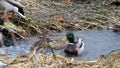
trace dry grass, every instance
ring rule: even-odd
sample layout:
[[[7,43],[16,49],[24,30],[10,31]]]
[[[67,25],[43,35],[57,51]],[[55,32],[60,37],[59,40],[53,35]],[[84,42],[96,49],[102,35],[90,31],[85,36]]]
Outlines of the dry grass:
[[[118,7],[118,9],[117,9],[114,7],[110,5],[109,6],[109,2],[112,2],[110,1],[109,0],[108,5],[106,5],[102,6],[101,4],[97,5],[89,4],[80,4],[72,3],[68,3],[65,1],[56,2],[54,1],[48,0],[50,1],[43,0],[35,1],[37,0],[31,1],[33,0],[29,1],[25,0],[24,5],[25,3],[27,10],[26,8],[26,13],[28,17],[32,18],[32,23],[36,23],[37,25],[40,29],[41,30],[45,30],[49,31],[53,33],[60,32],[62,32],[66,30],[79,30],[96,29],[107,29],[109,24],[114,23],[120,23],[119,20],[119,15],[120,17],[119,12],[120,12]],[[60,21],[59,18],[55,18],[57,17],[55,16],[59,17],[58,16],[64,19],[63,21]]]
[[[18,19],[14,20],[10,20],[20,27],[22,27],[25,31],[26,29],[26,33],[25,35],[21,33],[21,35],[26,36],[31,35],[29,36],[39,33],[37,34],[41,34],[43,30],[49,31],[50,34],[55,33],[61,32],[67,30],[78,30],[97,29],[103,29],[107,28],[109,24],[114,23],[120,23],[120,15],[119,6],[116,10],[116,7],[112,7],[111,5],[104,6],[98,5],[82,4],[70,3],[66,3],[65,1],[59,2],[50,1],[42,0],[22,0],[24,1],[20,1],[27,7],[24,8],[25,10],[26,15],[28,19],[28,21],[27,22],[22,20],[18,21]],[[39,54],[33,54],[26,56],[22,56],[13,60],[9,59],[6,62],[2,56],[2,60],[11,65],[8,65],[8,68],[49,68],[47,67],[52,68],[119,68],[120,66],[120,59],[119,61],[120,56],[120,52],[117,53],[112,56],[108,57],[105,57],[96,61],[91,61],[87,62],[81,61],[77,61],[71,58],[67,58],[62,56],[57,55],[56,57],[57,57],[56,59],[52,56],[43,55]],[[61,22],[61,21],[55,18],[55,16],[59,16],[64,18],[65,20]]]
[[[48,31],[50,34],[55,33],[62,32],[68,30],[68,31],[75,30],[80,30],[97,29],[107,29],[109,25],[109,24],[114,23],[120,23],[119,20],[120,15],[119,6],[116,10],[116,7],[114,6],[109,5],[109,3],[107,5],[97,4],[99,5],[91,4],[77,4],[73,2],[71,3],[67,3],[66,1],[54,2],[56,1],[46,0],[25,0],[20,2],[25,5],[25,8],[24,8],[26,16],[27,16],[28,21],[20,20],[20,19],[16,17],[16,18],[11,20],[12,22],[20,27],[22,27],[25,31],[25,33],[19,33],[23,36],[31,36],[35,35],[40,34],[44,31]],[[61,22],[60,18],[64,19]],[[108,1],[110,2],[112,1]]]
[[[57,54],[55,59],[52,55],[50,56],[49,56],[42,54],[31,54],[28,56],[24,56],[26,55],[17,58],[13,60],[12,59],[9,63],[6,59],[7,62],[5,62],[10,64],[5,68],[119,68],[120,66],[120,58],[119,60],[120,56],[120,52],[116,52],[118,53],[111,55],[113,56],[105,56],[102,58],[100,58],[94,61],[77,61],[72,58],[65,57],[58,55]]]

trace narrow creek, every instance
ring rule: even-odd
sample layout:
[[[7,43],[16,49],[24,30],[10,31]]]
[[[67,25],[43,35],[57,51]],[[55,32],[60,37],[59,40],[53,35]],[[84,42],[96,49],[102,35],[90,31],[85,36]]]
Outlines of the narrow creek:
[[[105,55],[112,51],[113,50],[115,50],[120,49],[120,32],[116,33],[110,30],[91,30],[87,31],[80,31],[74,32],[75,35],[83,39],[85,43],[85,49],[83,53],[81,53],[83,54],[77,57],[75,56],[71,56],[77,60],[94,60],[100,56],[101,55]],[[31,44],[35,41],[39,39],[37,38],[31,37],[33,38],[28,39],[30,40],[24,41],[20,41],[18,44],[20,45],[16,47],[15,46],[5,47],[0,48],[0,54],[4,54],[6,53],[6,49],[7,50],[10,57],[13,58],[20,55],[28,54],[30,53],[29,48],[30,48],[30,44]],[[50,36],[50,38],[63,38],[65,36],[65,32],[64,32],[62,33],[61,33]],[[54,50],[56,54],[57,54],[61,55],[66,56],[63,50],[63,49],[61,50]],[[47,55],[50,55],[51,53],[49,49],[47,49],[46,52]]]

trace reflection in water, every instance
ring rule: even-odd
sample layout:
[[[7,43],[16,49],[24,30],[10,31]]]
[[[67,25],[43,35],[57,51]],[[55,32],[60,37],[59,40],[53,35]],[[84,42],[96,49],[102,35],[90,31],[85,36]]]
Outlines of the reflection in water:
[[[75,35],[83,39],[85,43],[85,49],[82,55],[77,57],[74,56],[75,59],[78,60],[93,60],[100,56],[101,55],[105,55],[109,53],[109,52],[113,50],[120,49],[120,41],[119,43],[120,39],[120,33],[115,33],[109,30],[94,31],[90,30],[91,31],[84,31],[74,32]],[[29,47],[30,47],[29,45],[36,40],[36,38],[32,38],[31,40],[25,42],[21,41],[23,42],[19,42],[21,43],[20,46],[17,47],[17,50],[15,46],[13,46],[6,48],[0,48],[0,53],[4,54],[5,53],[5,49],[7,49],[11,57],[21,54],[29,54]],[[62,37],[66,34],[65,33],[61,33],[61,34],[50,36],[50,38],[64,38]],[[55,53],[58,54],[66,56],[63,50],[55,50]],[[46,54],[48,54],[48,55],[52,53],[48,50],[50,49],[47,49]]]

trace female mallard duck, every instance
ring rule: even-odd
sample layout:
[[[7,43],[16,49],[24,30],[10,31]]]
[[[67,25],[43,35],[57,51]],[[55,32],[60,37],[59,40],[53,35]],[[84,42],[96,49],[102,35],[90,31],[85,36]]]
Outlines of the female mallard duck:
[[[3,19],[6,18],[7,14],[8,11],[12,11],[12,15],[10,17],[11,19],[14,15],[14,12],[18,13],[21,17],[25,19],[26,17],[24,14],[23,8],[24,6],[17,1],[11,0],[0,0],[0,5],[4,7],[5,9],[4,13],[2,17]]]
[[[65,41],[68,40],[68,44],[64,50],[65,53],[69,54],[73,54],[77,56],[81,54],[83,52],[84,48],[84,43],[82,39],[78,38],[77,37],[77,41],[75,41],[75,37],[73,33],[68,33],[67,32],[66,37],[65,36],[63,40]]]
[[[116,32],[120,32],[120,24],[115,24],[114,26],[113,24],[112,30]]]
[[[53,39],[47,38],[48,45],[49,45],[54,49],[59,50],[57,49],[62,49],[66,47],[65,42],[61,39],[57,39],[59,38]]]
[[[56,49],[56,50],[65,48],[66,47],[65,42],[60,39],[56,39],[46,38],[47,40],[46,39],[46,44],[43,45],[46,45],[47,48],[49,48],[49,45],[52,49]],[[37,41],[32,44],[30,48],[30,51],[34,50],[37,46],[41,46],[40,43],[41,43],[41,39]]]

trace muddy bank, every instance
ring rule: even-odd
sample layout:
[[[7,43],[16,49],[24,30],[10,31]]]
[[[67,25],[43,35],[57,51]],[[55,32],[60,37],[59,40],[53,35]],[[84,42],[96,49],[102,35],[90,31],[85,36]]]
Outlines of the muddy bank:
[[[69,3],[66,1],[54,1],[48,0],[50,1],[42,0],[38,1],[30,0],[32,1],[27,0],[25,1],[21,1],[22,4],[25,5],[24,12],[25,10],[25,14],[27,17],[28,21],[25,21],[16,16],[15,17],[14,19],[10,20],[13,23],[21,28],[22,26],[22,28],[25,32],[20,33],[19,31],[18,33],[19,35],[25,37],[29,35],[29,36],[38,35],[42,34],[43,31],[48,31],[48,34],[60,33],[60,32],[72,30],[79,30],[100,29],[106,29],[110,26],[108,25],[111,24],[120,23],[119,21],[120,19],[120,10],[119,6],[109,4],[113,1],[109,1],[107,4],[105,0],[105,4],[97,2],[93,3],[81,3],[83,2],[77,3],[73,2]]]
[[[116,23],[120,23],[119,20],[120,15],[119,15],[120,13],[119,8],[120,10],[119,6],[118,9],[116,6],[112,5],[111,5],[108,3],[107,5],[97,4],[99,5],[91,4],[83,4],[79,3],[77,4],[73,2],[69,3],[68,3],[64,1],[57,2],[53,1],[39,1],[41,2],[37,2],[37,4],[38,5],[35,5],[27,3],[28,5],[25,7],[29,7],[30,4],[32,6],[30,6],[32,11],[28,11],[30,12],[28,13],[33,15],[28,15],[34,19],[34,22],[32,23],[37,23],[40,29],[42,30],[42,29],[50,31],[52,33],[61,32],[67,30],[79,30],[96,29],[108,29],[106,28],[110,25],[108,24]],[[32,3],[36,3],[36,2],[37,1],[32,1]],[[29,2],[28,0],[27,2]],[[35,7],[37,8],[34,8]],[[32,10],[33,9],[35,10]],[[27,10],[26,11],[27,13]]]

